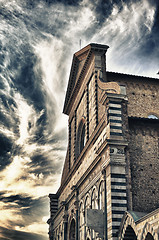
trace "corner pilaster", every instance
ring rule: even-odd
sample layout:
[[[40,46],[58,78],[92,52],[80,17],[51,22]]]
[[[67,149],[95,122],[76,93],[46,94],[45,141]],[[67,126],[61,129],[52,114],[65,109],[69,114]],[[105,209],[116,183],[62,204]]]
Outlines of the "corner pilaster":
[[[122,103],[127,104],[126,92],[123,86],[122,87],[118,84],[113,82],[114,83],[100,83],[99,85],[103,92],[101,98],[101,103],[106,106],[107,124],[107,143],[109,150],[109,160],[105,161],[105,166],[103,166],[106,170],[106,192],[107,214],[107,233],[108,239],[117,239],[119,229],[121,220],[124,213],[127,209],[127,198],[126,167],[126,160],[125,149],[128,144],[123,132],[123,124]]]

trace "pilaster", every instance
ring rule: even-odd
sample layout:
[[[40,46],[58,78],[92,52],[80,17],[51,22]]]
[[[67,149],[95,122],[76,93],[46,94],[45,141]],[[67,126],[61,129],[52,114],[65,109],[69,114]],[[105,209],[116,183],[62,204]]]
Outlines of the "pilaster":
[[[101,98],[101,103],[105,105],[106,109],[107,119],[107,143],[109,147],[109,160],[105,162],[105,166],[103,165],[105,169],[106,173],[106,191],[107,213],[107,235],[108,239],[117,239],[119,229],[121,220],[124,213],[127,209],[127,194],[126,187],[127,189],[126,176],[126,162],[125,149],[127,145],[127,142],[123,133],[122,125],[123,121],[122,106],[123,103],[127,103],[127,99],[124,87],[120,88],[120,86],[116,83],[111,85],[111,83],[102,83],[103,91]]]

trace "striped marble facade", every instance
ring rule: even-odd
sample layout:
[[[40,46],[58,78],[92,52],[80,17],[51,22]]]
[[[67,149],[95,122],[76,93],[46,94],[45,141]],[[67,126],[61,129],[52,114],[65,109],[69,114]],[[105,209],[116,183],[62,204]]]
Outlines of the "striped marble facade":
[[[108,232],[108,239],[115,239],[117,238],[120,225],[122,217],[123,217],[124,213],[127,209],[127,196],[126,187],[125,152],[125,143],[123,143],[124,139],[122,128],[122,103],[121,96],[117,97],[117,94],[114,99],[110,96],[107,100],[107,124],[109,124],[110,130],[109,143],[110,141],[110,169],[107,178],[107,202],[108,226],[107,224]],[[119,143],[117,146],[117,141]]]
[[[112,101],[112,99],[109,103],[108,117],[110,122],[110,134],[111,138],[113,136],[122,136],[122,119],[121,104],[120,102]]]

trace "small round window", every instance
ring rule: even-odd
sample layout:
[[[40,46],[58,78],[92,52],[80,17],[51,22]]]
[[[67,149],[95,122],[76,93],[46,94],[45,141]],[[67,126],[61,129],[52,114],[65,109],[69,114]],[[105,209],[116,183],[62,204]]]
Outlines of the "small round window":
[[[151,114],[147,117],[150,119],[157,119],[159,118],[155,115]]]

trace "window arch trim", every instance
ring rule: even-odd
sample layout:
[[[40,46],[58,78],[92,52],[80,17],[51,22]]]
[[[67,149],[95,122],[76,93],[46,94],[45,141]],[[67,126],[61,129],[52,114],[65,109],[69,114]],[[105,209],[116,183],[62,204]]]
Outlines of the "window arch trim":
[[[81,122],[80,120],[79,126],[77,132],[76,147],[76,158],[78,158],[78,157],[84,148],[86,143],[86,121],[85,117],[82,117]]]

